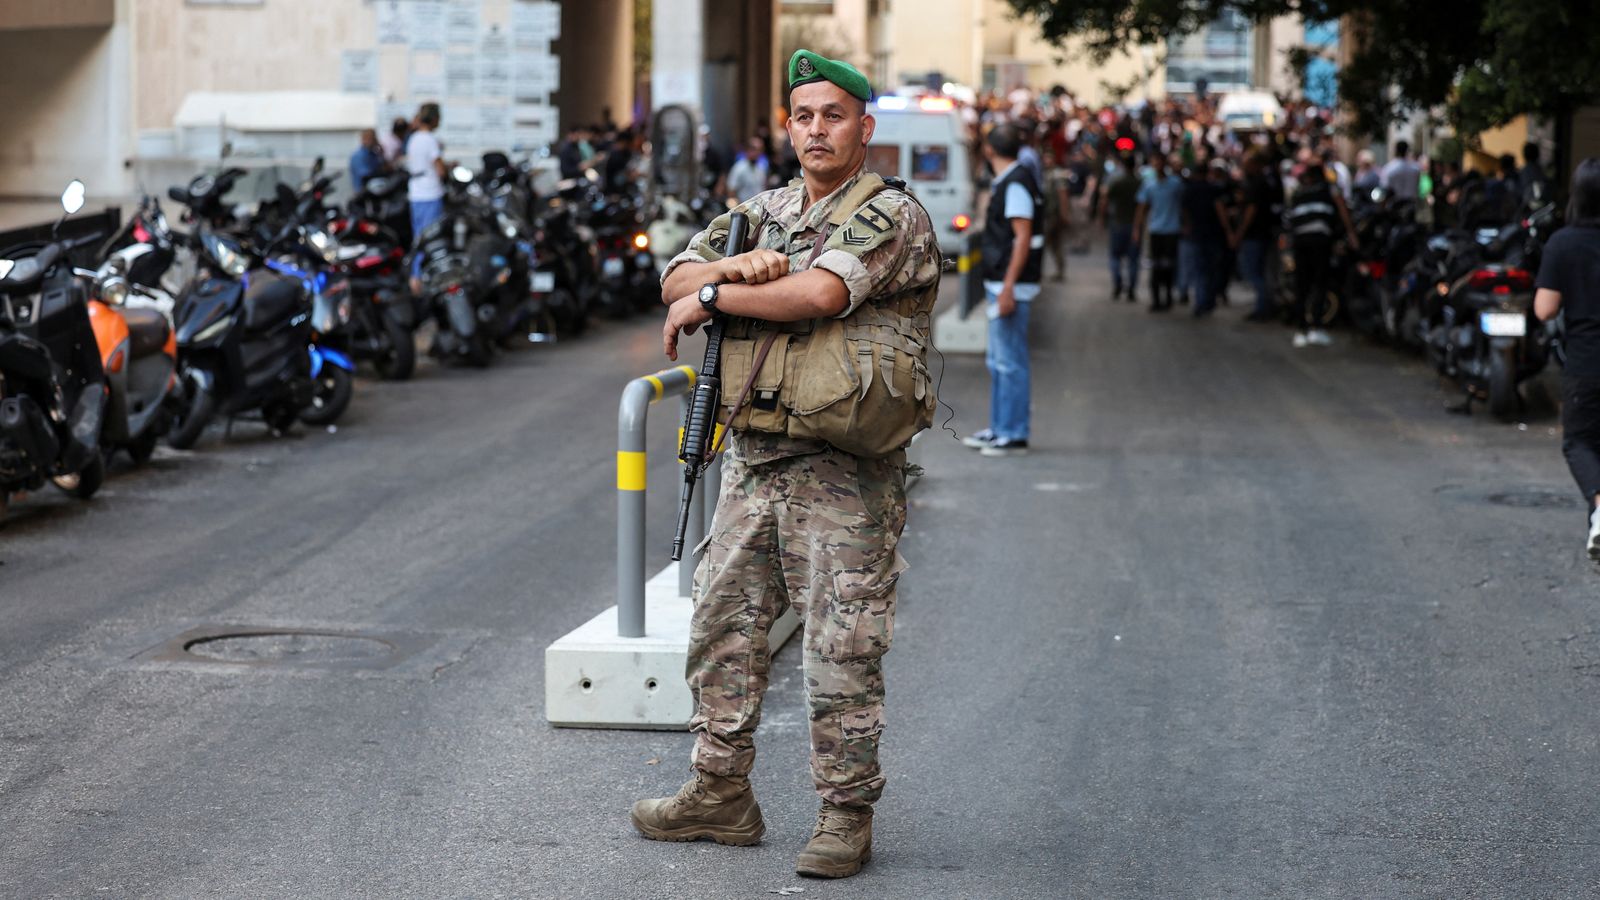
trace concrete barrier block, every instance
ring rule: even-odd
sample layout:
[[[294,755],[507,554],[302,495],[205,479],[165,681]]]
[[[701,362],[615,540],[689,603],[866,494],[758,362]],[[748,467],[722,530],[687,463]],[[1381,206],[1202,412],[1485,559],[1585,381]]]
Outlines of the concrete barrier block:
[[[985,353],[987,344],[987,321],[980,306],[965,319],[960,318],[959,308],[952,307],[934,319],[934,345],[944,353]]]
[[[546,718],[552,725],[578,727],[685,730],[694,706],[685,678],[692,600],[679,596],[678,564],[673,563],[646,584],[646,637],[624,638],[617,635],[616,607],[612,607],[547,647],[545,654]],[[798,628],[799,621],[792,610],[775,623],[769,640],[775,654]]]

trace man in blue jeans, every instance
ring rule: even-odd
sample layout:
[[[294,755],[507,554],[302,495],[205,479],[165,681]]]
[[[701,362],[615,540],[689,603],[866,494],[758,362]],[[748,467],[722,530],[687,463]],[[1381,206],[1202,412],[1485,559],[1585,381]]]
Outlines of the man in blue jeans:
[[[1247,321],[1265,322],[1274,319],[1274,305],[1266,274],[1267,253],[1272,249],[1276,223],[1282,204],[1282,192],[1267,175],[1265,161],[1260,152],[1247,154],[1243,164],[1245,176],[1243,190],[1241,218],[1228,239],[1238,252],[1239,270],[1255,291],[1254,309],[1245,317]]]
[[[1003,123],[991,130],[984,143],[985,155],[997,175],[992,184],[981,248],[987,313],[989,321],[986,363],[991,377],[991,426],[965,439],[964,443],[991,457],[1017,456],[1027,452],[1030,423],[1030,375],[1027,334],[1031,303],[1040,292],[1044,241],[1044,198],[1031,171],[1016,161],[1023,141],[1015,127]]]
[[[1102,191],[1103,197],[1100,209],[1101,220],[1108,228],[1113,289],[1112,300],[1120,299],[1126,287],[1126,297],[1129,302],[1136,302],[1135,295],[1139,271],[1139,242],[1134,230],[1141,182],[1131,169],[1132,163],[1128,156],[1120,154],[1114,160],[1115,169]]]

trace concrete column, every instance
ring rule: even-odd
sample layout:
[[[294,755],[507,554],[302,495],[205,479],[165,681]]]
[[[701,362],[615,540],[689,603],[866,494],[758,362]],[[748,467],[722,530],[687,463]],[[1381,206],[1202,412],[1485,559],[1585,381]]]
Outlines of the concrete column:
[[[609,107],[615,120],[624,126],[633,119],[633,0],[585,0],[581,3],[562,2],[561,36],[551,47],[560,59],[560,86],[552,100],[558,109],[562,128],[601,121],[603,108]],[[656,21],[660,20],[662,3],[657,2]]]
[[[670,105],[686,106],[694,114],[697,122],[703,121],[702,68],[705,59],[703,19],[706,0],[654,0],[652,19],[652,100],[655,109]]]

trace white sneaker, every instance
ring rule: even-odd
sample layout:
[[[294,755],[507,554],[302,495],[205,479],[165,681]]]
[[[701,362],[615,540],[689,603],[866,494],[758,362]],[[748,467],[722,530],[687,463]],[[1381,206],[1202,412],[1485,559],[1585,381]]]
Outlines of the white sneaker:
[[[1591,525],[1587,545],[1587,552],[1590,559],[1600,563],[1600,507],[1591,516]]]
[[[1329,346],[1333,343],[1331,337],[1327,332],[1320,329],[1313,329],[1307,333],[1307,339],[1310,344],[1320,346]]]
[[[1293,335],[1292,344],[1294,348],[1305,348],[1308,344],[1308,335],[1302,332],[1298,332]]]
[[[996,436],[992,430],[986,428],[962,438],[962,444],[969,448],[982,450],[992,445],[996,441]]]

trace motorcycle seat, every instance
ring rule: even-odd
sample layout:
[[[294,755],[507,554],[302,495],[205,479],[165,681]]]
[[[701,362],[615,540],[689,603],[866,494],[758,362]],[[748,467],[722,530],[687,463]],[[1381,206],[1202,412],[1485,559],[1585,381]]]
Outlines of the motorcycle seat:
[[[154,309],[131,307],[123,307],[122,313],[130,333],[129,342],[129,350],[131,358],[138,359],[159,353],[165,344],[170,332],[166,316]]]

